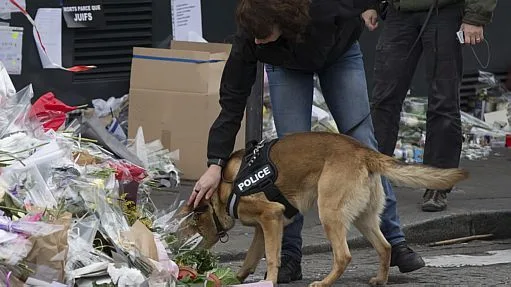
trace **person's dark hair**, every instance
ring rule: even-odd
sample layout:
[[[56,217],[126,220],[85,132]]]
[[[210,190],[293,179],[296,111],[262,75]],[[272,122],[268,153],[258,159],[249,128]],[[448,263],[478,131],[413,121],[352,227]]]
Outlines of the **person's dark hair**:
[[[310,0],[239,0],[236,12],[236,20],[238,24],[242,28],[256,38],[263,39],[271,35],[272,31],[274,25],[278,25],[284,38],[296,41],[300,41],[310,19],[309,14],[309,10]]]

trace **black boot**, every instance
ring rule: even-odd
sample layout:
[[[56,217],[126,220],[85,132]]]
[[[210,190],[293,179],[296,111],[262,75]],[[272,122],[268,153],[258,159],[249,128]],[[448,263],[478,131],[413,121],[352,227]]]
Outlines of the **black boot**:
[[[446,209],[447,205],[447,193],[451,192],[449,191],[451,190],[433,190],[427,189],[423,197],[423,199],[422,210],[428,212],[433,212],[442,211]]]
[[[419,269],[425,266],[425,262],[423,260],[420,255],[415,252],[410,248],[408,246],[406,242],[402,242],[392,246],[391,259],[390,266],[397,266],[401,273],[406,273],[414,271]]]
[[[281,258],[281,266],[278,272],[278,279],[277,283],[282,284],[289,283],[295,281],[302,280],[302,275],[301,262],[287,255],[283,255]],[[265,279],[267,274],[265,272]]]

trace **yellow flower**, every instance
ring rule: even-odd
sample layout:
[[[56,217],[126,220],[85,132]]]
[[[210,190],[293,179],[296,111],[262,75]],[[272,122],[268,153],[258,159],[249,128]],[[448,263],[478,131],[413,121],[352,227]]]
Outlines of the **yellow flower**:
[[[104,181],[104,180],[97,178],[93,180],[93,184],[96,185],[94,186],[100,189],[104,189],[105,188]]]

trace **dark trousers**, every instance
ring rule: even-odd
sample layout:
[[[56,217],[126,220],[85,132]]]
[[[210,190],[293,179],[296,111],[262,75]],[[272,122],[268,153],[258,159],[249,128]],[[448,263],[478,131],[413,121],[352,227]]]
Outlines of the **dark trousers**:
[[[373,93],[371,101],[374,128],[380,151],[385,154],[392,155],[394,151],[398,134],[401,109],[418,62],[422,54],[425,58],[427,79],[429,85],[428,96],[427,123],[426,140],[424,154],[424,163],[441,168],[447,168],[458,167],[462,143],[462,138],[460,114],[459,92],[462,76],[462,55],[461,46],[457,40],[456,33],[460,28],[463,14],[462,7],[452,6],[434,10],[420,40],[411,52],[412,47],[427,16],[427,12],[403,13],[389,7],[382,32],[376,50]]]

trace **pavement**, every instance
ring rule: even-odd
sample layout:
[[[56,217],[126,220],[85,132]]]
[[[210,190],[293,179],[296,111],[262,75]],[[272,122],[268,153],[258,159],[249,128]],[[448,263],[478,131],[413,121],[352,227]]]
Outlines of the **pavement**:
[[[412,245],[411,247],[422,255],[427,266],[412,273],[400,273],[396,266],[390,269],[389,278],[387,286],[420,287],[453,286],[461,287],[492,286],[511,286],[511,238],[502,240],[474,241],[464,244],[460,244],[432,247],[421,245]],[[375,276],[378,268],[378,261],[376,253],[372,248],[351,249],[352,260],[341,277],[333,286],[344,286],[357,287],[368,286],[369,279]],[[303,280],[297,281],[290,284],[279,284],[278,287],[301,287],[306,286],[312,282],[323,279],[331,270],[332,258],[331,253],[317,253],[302,257],[302,268]],[[266,269],[266,263],[263,259],[254,273],[246,279],[246,284],[263,280]],[[222,263],[233,270],[238,270],[242,263],[241,261]]]
[[[422,196],[424,191],[398,187],[394,188],[398,204],[398,210],[402,227],[408,242],[419,244],[480,234],[493,234],[495,238],[511,238],[511,182],[511,149],[495,149],[487,160],[462,160],[460,166],[470,171],[470,178],[459,185],[448,196],[448,206],[445,211],[429,213],[421,211]],[[243,259],[252,239],[253,230],[238,223],[229,233],[229,241],[225,243],[218,243],[213,249],[223,262]],[[302,232],[303,242],[302,250],[304,255],[312,254],[330,251],[330,246],[325,236],[317,214],[317,210],[313,209],[304,215],[306,216]],[[153,193],[152,197],[159,209],[165,207],[173,202],[176,197],[187,199],[192,189],[194,182],[185,181],[180,184],[178,195],[171,193]],[[367,242],[356,229],[352,228],[349,234],[349,248],[363,248],[369,246]]]

